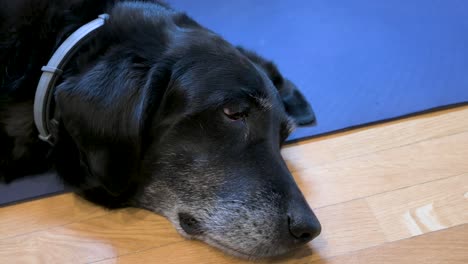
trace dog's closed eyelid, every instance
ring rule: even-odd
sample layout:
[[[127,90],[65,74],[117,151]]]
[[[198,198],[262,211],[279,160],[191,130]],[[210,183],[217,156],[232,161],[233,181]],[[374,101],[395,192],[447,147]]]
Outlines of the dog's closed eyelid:
[[[238,120],[243,120],[248,117],[250,109],[249,110],[249,105],[246,103],[241,103],[243,102],[239,103],[231,103],[227,104],[222,108],[223,114],[231,120],[237,121]]]
[[[223,107],[223,112],[225,116],[226,116],[230,119],[235,121],[244,119],[248,117],[248,112],[246,111],[234,110],[227,107],[225,107],[224,109]]]

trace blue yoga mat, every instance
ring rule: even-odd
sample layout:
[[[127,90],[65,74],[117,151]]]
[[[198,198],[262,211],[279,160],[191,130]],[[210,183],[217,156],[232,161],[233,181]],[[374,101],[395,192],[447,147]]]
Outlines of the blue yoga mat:
[[[167,0],[175,9],[185,11],[203,25],[220,34],[233,44],[239,44],[275,61],[283,75],[295,82],[311,103],[318,119],[317,126],[300,128],[289,138],[295,140],[440,108],[468,102],[468,0],[417,0],[407,1],[399,0],[385,1],[363,0],[344,1],[328,0],[246,0],[226,1],[204,0],[191,1],[183,0]],[[0,204],[3,204],[65,191],[63,185],[50,174],[25,179],[7,186],[0,184]]]
[[[289,139],[295,140],[408,115],[429,110],[468,102],[468,0],[441,0],[437,1],[417,0],[408,1],[402,0],[383,1],[365,0],[341,1],[331,0],[246,0],[226,1],[204,0],[191,1],[181,0],[168,0],[175,9],[185,11],[201,24],[220,34],[231,43],[243,45],[276,62],[283,75],[295,82],[311,103],[318,119],[317,126],[298,129]]]

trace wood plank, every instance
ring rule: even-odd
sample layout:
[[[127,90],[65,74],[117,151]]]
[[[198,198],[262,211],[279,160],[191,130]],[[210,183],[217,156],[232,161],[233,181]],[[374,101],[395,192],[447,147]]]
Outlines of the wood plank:
[[[316,254],[311,256],[314,258],[334,256],[353,251],[377,245],[385,242],[385,236],[370,209],[364,199],[352,201],[314,210],[322,224],[322,234],[316,239],[311,242],[311,248]]]
[[[386,241],[375,218],[364,200],[359,200],[320,209],[316,211],[317,216],[321,219],[323,226],[323,231],[319,238],[313,241],[308,245],[300,250],[289,255],[275,260],[278,262],[287,262],[296,263],[302,261],[334,256],[353,251],[378,245]],[[128,255],[115,259],[106,260],[102,263],[148,263],[156,259],[161,263],[243,263],[245,261],[227,256],[218,250],[200,242],[192,241],[184,241],[184,242],[156,248]],[[264,260],[265,263],[269,263],[273,260]]]
[[[156,248],[150,250],[142,251],[116,258],[108,259],[94,263],[97,264],[113,264],[117,263],[121,264],[130,263],[128,264],[143,263],[162,263],[166,264],[187,263],[221,264],[228,263],[250,263],[249,261],[225,255],[225,254],[218,250],[210,247],[199,241],[186,241]],[[265,261],[261,261],[258,263],[266,263]]]
[[[184,240],[166,219],[153,213],[138,209],[129,209],[115,211],[102,217],[98,217],[88,220],[46,230],[0,240],[0,263],[10,263],[9,260],[14,259],[16,263],[86,263],[150,248]]]
[[[367,200],[379,223],[386,235],[387,240],[393,241],[451,227],[462,224],[468,223],[468,173],[466,174],[415,186],[369,197]]]
[[[459,107],[412,117],[348,131],[291,144],[286,145],[283,149],[282,153],[285,159],[290,165],[290,169],[294,171],[309,168],[311,165],[316,166],[377,152],[439,137],[456,134],[468,131],[468,123],[466,119],[468,115],[468,106]]]
[[[424,263],[431,264],[464,264],[468,263],[468,224],[463,225],[439,231],[408,239],[390,243],[373,248],[329,259],[325,259],[312,262],[314,264],[360,264],[364,263],[369,264],[395,264],[393,263],[404,264]]]
[[[426,182],[458,175],[468,172],[468,132],[438,138],[380,152],[327,164],[295,172],[294,176],[310,204],[314,207],[321,207],[361,198]]]
[[[0,239],[12,236],[24,234],[30,232],[41,230],[74,222],[101,216],[110,213],[106,210],[96,206],[74,195],[68,194],[64,194],[47,198],[0,208]]]

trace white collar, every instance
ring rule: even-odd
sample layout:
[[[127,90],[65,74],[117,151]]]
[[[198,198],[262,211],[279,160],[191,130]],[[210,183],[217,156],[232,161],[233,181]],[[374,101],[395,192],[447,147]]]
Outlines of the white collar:
[[[106,14],[100,14],[98,18],[84,25],[71,34],[59,47],[54,53],[46,66],[41,67],[42,74],[36,90],[34,101],[34,121],[39,133],[39,138],[53,145],[54,141],[50,131],[52,118],[50,112],[51,104],[54,94],[55,83],[63,71],[63,68],[80,47],[82,43],[89,39],[96,30],[105,24],[106,20],[110,17]]]

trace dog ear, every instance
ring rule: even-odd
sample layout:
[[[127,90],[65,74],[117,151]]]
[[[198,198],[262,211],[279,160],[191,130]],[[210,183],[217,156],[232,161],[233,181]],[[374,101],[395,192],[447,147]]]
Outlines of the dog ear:
[[[144,150],[145,130],[150,122],[149,118],[159,97],[159,93],[168,75],[158,66],[146,66],[139,61],[136,64],[134,58],[120,61],[110,61],[104,60],[94,66],[80,76],[69,78],[57,88],[55,96],[63,127],[66,131],[78,149],[81,169],[87,173],[90,180],[85,184],[106,190],[109,195],[116,197],[126,192],[134,184],[140,180],[140,164]]]
[[[305,125],[314,123],[316,121],[314,112],[302,93],[298,89],[291,81],[283,77],[274,63],[265,59],[254,52],[245,49],[241,47],[236,47],[239,51],[266,72],[272,82],[278,90],[283,102],[286,111],[295,121],[299,125]]]

